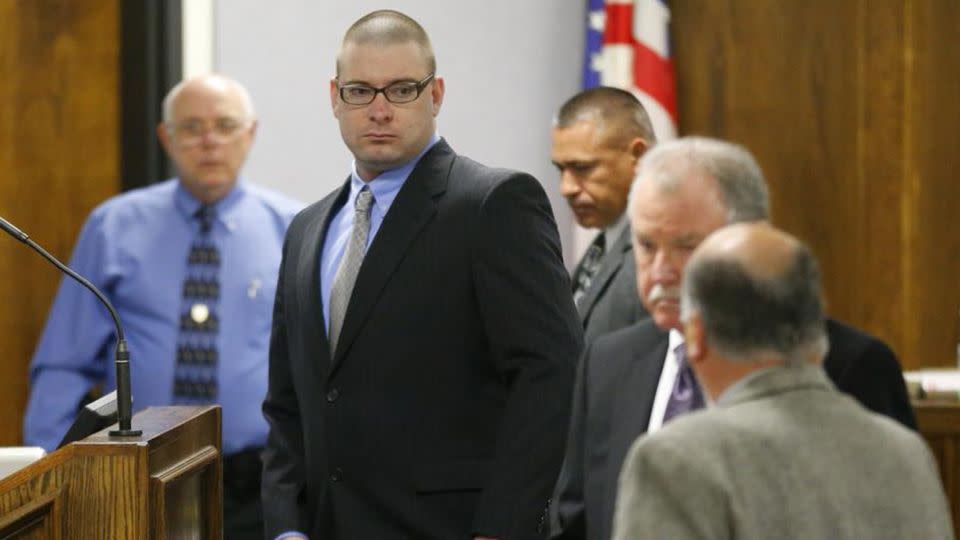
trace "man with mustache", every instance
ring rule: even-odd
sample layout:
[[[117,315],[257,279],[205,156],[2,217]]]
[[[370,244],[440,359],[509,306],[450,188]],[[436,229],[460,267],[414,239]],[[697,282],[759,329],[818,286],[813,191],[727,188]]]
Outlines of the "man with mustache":
[[[580,362],[564,463],[555,492],[551,515],[552,538],[601,540],[610,538],[618,475],[628,448],[639,435],[655,431],[675,416],[705,406],[704,397],[683,357],[679,294],[687,258],[704,238],[726,224],[768,219],[768,193],[762,173],[754,158],[742,147],[711,139],[692,137],[659,144],[642,157],[628,204],[638,291],[652,318],[599,338],[587,347]],[[867,407],[913,427],[914,421],[899,365],[889,348],[875,339],[833,320],[826,324],[832,345],[824,367],[838,389],[852,395]]]
[[[925,538],[953,539],[952,525],[937,466],[924,440],[915,432],[868,410],[835,389],[821,366],[828,344],[817,262],[806,245],[763,222],[734,224],[714,232],[695,251],[686,267],[681,302],[685,358],[715,406],[676,418],[656,433],[639,438],[629,453],[620,476],[614,534],[615,540],[695,540],[825,539],[838,540]]]
[[[560,175],[560,188],[580,226],[599,231],[572,274],[573,294],[584,329],[584,341],[588,342],[598,336],[631,325],[648,315],[637,298],[636,283],[626,207],[628,193],[634,179],[636,164],[645,151],[656,142],[649,116],[641,103],[630,91],[602,86],[582,91],[567,100],[559,109],[552,132],[552,160]]]

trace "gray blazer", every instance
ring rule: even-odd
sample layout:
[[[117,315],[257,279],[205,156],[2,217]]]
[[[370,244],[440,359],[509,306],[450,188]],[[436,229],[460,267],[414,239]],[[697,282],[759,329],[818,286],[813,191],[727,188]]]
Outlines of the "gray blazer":
[[[654,435],[638,439],[629,452],[620,479],[613,538],[617,540],[654,539],[858,539],[953,539],[951,521],[936,466],[924,442],[913,432],[882,416],[868,412],[852,399],[836,391],[822,369],[814,366],[769,369],[750,377],[721,397],[717,407],[676,419]]]
[[[648,316],[640,300],[636,285],[635,268],[629,230],[627,228],[607,251],[601,263],[600,268],[578,306],[579,315],[584,327],[584,343],[588,343],[596,337],[631,325]],[[583,263],[582,259],[573,275],[575,275]]]

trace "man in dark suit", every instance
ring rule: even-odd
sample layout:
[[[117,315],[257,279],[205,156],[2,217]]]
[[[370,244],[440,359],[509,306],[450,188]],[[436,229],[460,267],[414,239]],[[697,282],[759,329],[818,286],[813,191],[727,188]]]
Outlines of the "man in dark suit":
[[[648,148],[655,143],[655,136],[648,114],[638,99],[631,92],[609,87],[597,87],[580,92],[566,101],[559,110],[552,133],[552,159],[560,174],[561,192],[567,200],[579,225],[600,230],[573,272],[573,294],[584,328],[584,341],[588,343],[595,337],[632,324],[648,315],[637,297],[634,267],[626,209],[627,196],[635,175],[636,162]]]
[[[263,497],[268,538],[378,539],[383,538],[540,538],[550,492],[561,462],[576,360],[583,338],[560,255],[559,237],[547,197],[531,175],[486,167],[456,154],[434,131],[444,92],[429,40],[421,25],[401,13],[384,9],[360,18],[347,32],[337,60],[337,75],[330,85],[331,102],[345,142],[355,158],[353,172],[342,188],[300,213],[290,227],[285,244],[274,313],[268,393],[262,408],[271,427],[264,459]]]
[[[714,140],[692,137],[659,144],[642,158],[630,197],[629,208],[638,290],[652,318],[597,339],[587,347],[579,365],[566,453],[552,504],[551,534],[554,539],[610,539],[618,476],[628,449],[638,436],[658,429],[672,417],[705,404],[688,368],[681,362],[678,347],[683,345],[679,316],[679,293],[686,260],[696,246],[708,235],[726,224],[768,219],[767,185],[754,158],[742,147]],[[823,366],[837,387],[870,408],[913,428],[914,422],[899,364],[889,349],[878,340],[832,320],[827,325],[831,348]]]

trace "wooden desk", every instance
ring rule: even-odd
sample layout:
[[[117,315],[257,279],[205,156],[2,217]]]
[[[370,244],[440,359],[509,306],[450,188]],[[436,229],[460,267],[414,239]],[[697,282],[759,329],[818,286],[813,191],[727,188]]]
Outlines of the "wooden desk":
[[[949,402],[943,401],[921,400],[913,402],[920,432],[927,442],[939,466],[941,477],[948,501],[954,525],[955,535],[960,539],[960,403],[953,401]]]

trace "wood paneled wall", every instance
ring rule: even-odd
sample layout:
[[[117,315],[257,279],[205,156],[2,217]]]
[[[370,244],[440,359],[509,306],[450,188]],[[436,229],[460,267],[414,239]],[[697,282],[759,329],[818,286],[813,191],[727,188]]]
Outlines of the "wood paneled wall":
[[[755,153],[771,185],[774,222],[809,243],[819,259],[830,313],[882,337],[898,352],[905,369],[954,364],[960,317],[960,184],[953,176],[960,168],[960,54],[960,3],[935,0],[818,0],[809,2],[765,0],[689,0],[671,3],[674,59],[677,73],[681,133],[711,135],[742,143]]]
[[[119,0],[0,0],[0,213],[61,260],[67,261],[82,221],[95,205],[118,191],[119,91]],[[0,446],[20,443],[22,415],[27,396],[27,367],[60,278],[59,272],[26,247],[3,234],[0,246]]]

